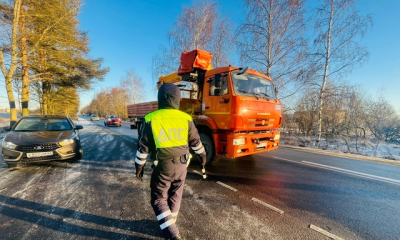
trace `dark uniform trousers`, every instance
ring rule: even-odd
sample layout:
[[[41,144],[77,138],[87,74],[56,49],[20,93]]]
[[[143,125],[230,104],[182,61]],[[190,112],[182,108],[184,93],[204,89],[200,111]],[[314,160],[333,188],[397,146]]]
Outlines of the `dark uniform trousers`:
[[[184,158],[182,157],[183,161],[179,158],[168,160],[159,160],[157,165],[154,169],[152,174],[150,183],[151,191],[151,204],[158,220],[161,229],[165,237],[171,238],[179,234],[179,230],[175,224],[180,207],[182,198],[183,189],[187,173],[187,169]]]

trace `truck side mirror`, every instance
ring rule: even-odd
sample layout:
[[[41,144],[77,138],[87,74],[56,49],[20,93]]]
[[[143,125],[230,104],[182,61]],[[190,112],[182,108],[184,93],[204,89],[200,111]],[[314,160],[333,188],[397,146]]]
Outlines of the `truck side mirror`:
[[[275,95],[277,99],[278,91],[276,87],[275,86],[274,88],[275,94]]]
[[[240,68],[239,72],[236,74],[239,75],[246,73],[248,69],[248,67],[244,67],[246,68]]]
[[[5,131],[10,131],[11,129],[11,127],[9,126],[4,126],[2,129]]]
[[[215,82],[214,83],[215,87],[220,88],[222,86],[221,75],[222,74],[216,74],[214,80]]]

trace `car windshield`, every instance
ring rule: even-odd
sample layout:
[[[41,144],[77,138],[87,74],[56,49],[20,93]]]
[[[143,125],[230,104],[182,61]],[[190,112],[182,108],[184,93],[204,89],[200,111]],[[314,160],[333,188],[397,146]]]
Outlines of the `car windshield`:
[[[58,118],[60,119],[52,118],[22,118],[17,124],[14,129],[14,131],[57,131],[72,130],[72,126],[67,119]]]
[[[115,115],[111,115],[113,116],[110,116],[110,118],[119,118]]]
[[[92,117],[97,117],[97,115],[92,115]]]
[[[232,72],[232,79],[234,90],[237,95],[254,96],[258,98],[276,99],[273,83],[267,79],[259,76],[248,74],[242,74],[238,75],[237,72]]]

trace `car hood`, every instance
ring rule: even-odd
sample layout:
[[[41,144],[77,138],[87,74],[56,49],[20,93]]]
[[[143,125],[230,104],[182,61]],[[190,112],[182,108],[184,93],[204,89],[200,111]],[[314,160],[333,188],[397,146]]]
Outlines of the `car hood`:
[[[17,145],[23,145],[38,144],[47,143],[60,142],[66,139],[71,138],[74,134],[74,130],[69,130],[71,131],[45,131],[23,132],[18,132],[12,131],[6,135],[5,140],[13,143]]]

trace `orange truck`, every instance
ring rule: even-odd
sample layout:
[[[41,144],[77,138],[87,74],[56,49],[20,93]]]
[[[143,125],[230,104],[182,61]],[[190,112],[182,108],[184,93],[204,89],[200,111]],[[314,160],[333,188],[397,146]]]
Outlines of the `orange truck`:
[[[175,83],[181,90],[181,99],[180,110],[191,115],[200,135],[201,140],[207,152],[207,165],[221,157],[235,158],[275,150],[279,147],[280,139],[279,128],[282,122],[281,103],[278,99],[276,89],[271,78],[253,69],[234,67],[230,66],[211,69],[211,54],[203,50],[197,49],[189,52],[184,51],[181,56],[181,63],[178,72],[159,78],[158,87],[165,83]],[[157,101],[128,105],[128,115],[132,121],[131,128],[139,128],[146,114],[157,109]]]

